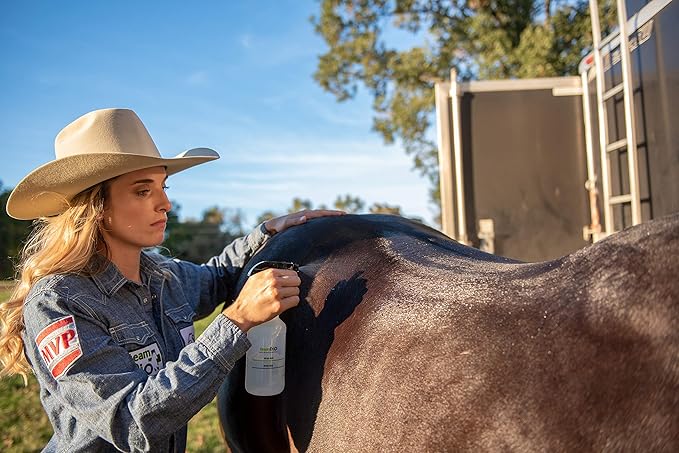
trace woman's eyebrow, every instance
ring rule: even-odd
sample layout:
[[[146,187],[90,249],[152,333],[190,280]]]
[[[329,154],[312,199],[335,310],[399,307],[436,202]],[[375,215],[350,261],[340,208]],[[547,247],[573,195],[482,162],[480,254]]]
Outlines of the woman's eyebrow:
[[[151,179],[143,179],[135,181],[130,185],[143,184],[151,184],[156,182],[155,180]],[[162,183],[166,182],[166,181],[168,177],[167,176],[163,179]]]

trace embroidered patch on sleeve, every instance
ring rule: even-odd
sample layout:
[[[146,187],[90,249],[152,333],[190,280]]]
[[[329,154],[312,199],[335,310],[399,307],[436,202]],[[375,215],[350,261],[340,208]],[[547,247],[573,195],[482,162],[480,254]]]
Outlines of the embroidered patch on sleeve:
[[[42,330],[40,332],[35,340],[38,349],[46,365],[55,379],[59,377],[69,369],[82,355],[78,334],[73,316],[68,316],[53,322]]]

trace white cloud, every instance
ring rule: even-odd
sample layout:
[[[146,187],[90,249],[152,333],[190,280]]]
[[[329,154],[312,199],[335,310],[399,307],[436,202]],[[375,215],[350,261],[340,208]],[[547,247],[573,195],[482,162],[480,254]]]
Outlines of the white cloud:
[[[198,217],[205,207],[216,204],[243,210],[251,223],[266,209],[283,213],[290,205],[294,197],[309,199],[317,207],[322,204],[331,206],[337,196],[349,193],[366,201],[366,208],[378,201],[400,206],[406,215],[421,217],[431,225],[432,215],[428,202],[428,182],[413,171],[410,158],[396,147],[388,147],[376,141],[342,140],[319,137],[301,137],[283,136],[279,140],[255,139],[247,142],[247,151],[225,155],[217,162],[201,166],[201,170],[191,171],[174,176],[170,184],[173,188],[169,195],[182,204],[182,216]]]

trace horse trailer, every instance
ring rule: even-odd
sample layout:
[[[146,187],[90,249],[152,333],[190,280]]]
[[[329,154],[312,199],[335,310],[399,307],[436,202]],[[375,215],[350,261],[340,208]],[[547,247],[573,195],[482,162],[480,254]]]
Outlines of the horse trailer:
[[[679,119],[679,1],[654,0],[642,5],[640,0],[618,0],[619,20],[617,30],[601,40],[596,1],[591,0],[593,51],[580,62],[580,76],[511,80],[458,82],[453,70],[450,82],[440,82],[435,85],[443,232],[459,241],[496,254],[527,261],[547,260],[564,255],[631,225],[679,211],[679,127],[673,127]],[[628,21],[625,9],[638,10]],[[626,46],[620,46],[620,36],[627,36]]]

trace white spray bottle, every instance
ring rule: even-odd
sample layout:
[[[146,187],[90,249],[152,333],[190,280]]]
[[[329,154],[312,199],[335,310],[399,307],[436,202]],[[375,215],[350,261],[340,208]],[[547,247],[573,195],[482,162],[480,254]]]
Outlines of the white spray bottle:
[[[277,316],[272,319],[248,330],[247,336],[252,345],[246,354],[245,388],[248,393],[259,396],[273,396],[282,392],[285,385],[285,364],[286,324]],[[248,272],[248,276],[268,268],[291,269],[297,271],[299,267],[293,263],[269,261],[264,261],[257,264]]]

